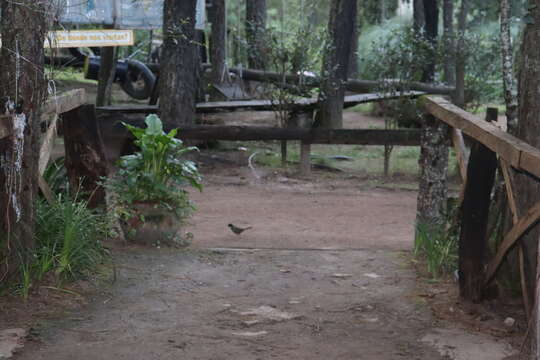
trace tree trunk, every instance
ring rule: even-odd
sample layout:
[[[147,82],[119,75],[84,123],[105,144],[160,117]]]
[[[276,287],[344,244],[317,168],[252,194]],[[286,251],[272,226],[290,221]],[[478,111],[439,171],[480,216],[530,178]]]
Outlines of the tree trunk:
[[[426,115],[422,124],[421,145],[421,151],[419,163],[421,171],[417,207],[417,225],[425,227],[427,231],[435,230],[444,223],[444,215],[446,207],[447,197],[447,179],[448,157],[448,126],[431,115]]]
[[[116,72],[117,48],[115,47],[102,47],[100,53],[100,66],[98,76],[98,84],[96,102],[96,106],[104,106],[111,105],[112,95],[112,89]]]
[[[246,22],[245,26],[246,30],[246,37],[248,46],[248,68],[265,70],[267,61],[265,47],[265,37],[267,13],[267,9],[266,0],[248,0],[246,3]]]
[[[454,25],[453,21],[454,17],[454,0],[444,0],[443,5],[443,17],[444,39],[445,48],[444,67],[444,79],[447,85],[454,87],[455,83],[454,44]]]
[[[413,0],[413,26],[415,30],[416,33],[418,34],[424,31],[425,25],[425,17],[424,4],[424,0]]]
[[[379,22],[381,25],[385,21],[387,17],[385,0],[378,0],[379,6]]]
[[[213,0],[211,10],[209,15],[212,26],[211,30],[210,47],[210,59],[212,66],[212,81],[218,85],[228,79],[228,72],[226,64],[227,52],[227,38],[226,5],[225,0]]]
[[[13,131],[12,135],[0,140],[0,205],[0,282],[15,269],[18,263],[28,257],[34,244],[35,208],[38,192],[38,172],[40,125],[40,108],[45,96],[45,82],[43,65],[44,57],[43,44],[46,31],[45,15],[49,10],[48,6],[34,0],[20,0],[16,1],[3,1],[1,7],[1,29],[2,47],[0,61],[0,77],[2,85],[0,95],[3,100],[1,110],[9,115],[0,121],[6,121]]]
[[[359,64],[358,60],[359,40],[360,27],[361,25],[359,22],[360,16],[358,12],[357,14],[353,19],[354,23],[353,24],[353,33],[351,39],[350,57],[349,64],[348,78],[354,79],[358,77],[358,70]]]
[[[469,4],[469,0],[461,0],[461,6],[458,21],[458,36],[455,65],[456,67],[456,88],[453,102],[458,106],[463,108],[465,105],[465,79],[466,61],[464,47],[465,49],[465,36],[467,28],[467,17]]]
[[[326,48],[323,64],[321,91],[319,96],[321,100],[321,104],[319,116],[319,125],[323,127],[336,128],[341,128],[343,123],[342,118],[343,106],[345,91],[345,86],[348,75],[352,38],[354,31],[354,19],[357,14],[357,0],[333,0],[331,7],[328,29],[329,37],[329,43]]]
[[[177,127],[183,124],[193,124],[195,120],[195,107],[198,89],[199,77],[199,61],[198,46],[195,40],[195,17],[197,0],[166,0],[164,4],[164,19],[163,28],[164,38],[160,74],[160,105],[161,117],[164,123]]]
[[[436,62],[436,52],[435,48],[437,44],[439,16],[438,0],[424,0],[425,29],[425,39],[431,44],[433,48],[430,52],[431,54],[429,62],[425,64],[425,68],[422,77],[422,82],[426,82],[430,83],[434,82]]]
[[[535,147],[540,148],[540,124],[538,117],[540,110],[540,99],[538,95],[538,85],[540,81],[540,49],[537,45],[540,41],[540,7],[531,7],[528,12],[533,19],[526,24],[521,50],[520,61],[520,69],[518,89],[519,97],[519,122],[517,128],[517,137]],[[515,193],[519,214],[525,214],[528,208],[540,200],[540,185],[538,181],[518,173],[515,178]],[[536,273],[537,264],[538,244],[540,229],[536,227],[530,231],[522,240],[526,248],[526,276],[531,288],[529,294],[536,294],[534,287],[537,282]],[[540,333],[540,325],[539,298],[537,293],[535,305],[535,322],[533,327],[534,333],[532,337],[534,359],[540,359],[540,347],[537,347],[536,340]],[[539,289],[540,285],[535,287]]]
[[[500,13],[501,40],[502,60],[504,95],[506,107],[506,114],[509,134],[515,134],[517,130],[517,115],[518,107],[516,87],[513,70],[513,51],[511,39],[510,25],[510,7],[509,0],[501,0]]]

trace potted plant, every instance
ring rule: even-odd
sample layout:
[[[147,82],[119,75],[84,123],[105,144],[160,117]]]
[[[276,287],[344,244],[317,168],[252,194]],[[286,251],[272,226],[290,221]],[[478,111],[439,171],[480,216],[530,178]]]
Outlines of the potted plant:
[[[162,123],[157,115],[148,115],[145,121],[147,128],[141,128],[123,123],[135,138],[135,145],[141,150],[131,155],[123,156],[118,163],[118,172],[107,184],[107,188],[112,191],[114,213],[119,219],[125,234],[126,240],[141,243],[158,245],[186,245],[187,240],[181,233],[182,227],[194,208],[188,197],[187,186],[191,186],[202,191],[201,178],[195,163],[184,158],[187,153],[198,150],[196,147],[186,147],[182,141],[176,138],[177,128],[169,132],[164,132]]]

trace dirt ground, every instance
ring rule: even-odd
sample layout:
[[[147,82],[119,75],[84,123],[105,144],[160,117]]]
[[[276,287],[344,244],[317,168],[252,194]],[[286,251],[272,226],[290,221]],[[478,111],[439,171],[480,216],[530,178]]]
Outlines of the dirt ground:
[[[198,210],[187,229],[195,236],[189,249],[142,248],[133,246],[112,250],[115,272],[111,285],[92,285],[80,295],[42,288],[45,295],[26,304],[14,298],[0,301],[0,329],[23,327],[31,334],[14,359],[95,360],[131,359],[136,360],[164,359],[212,360],[229,359],[345,359],[417,359],[498,360],[514,354],[510,339],[524,328],[521,318],[513,330],[502,326],[505,314],[486,316],[483,310],[463,308],[458,301],[453,280],[432,285],[420,278],[412,265],[413,227],[416,208],[416,191],[374,186],[355,175],[317,171],[309,178],[298,177],[294,172],[259,169],[256,177],[246,164],[246,154],[229,152],[225,162],[205,152],[198,161],[206,179],[203,193],[191,193]],[[239,236],[229,231],[227,223],[254,227]],[[456,321],[456,317],[471,319],[471,324]]]

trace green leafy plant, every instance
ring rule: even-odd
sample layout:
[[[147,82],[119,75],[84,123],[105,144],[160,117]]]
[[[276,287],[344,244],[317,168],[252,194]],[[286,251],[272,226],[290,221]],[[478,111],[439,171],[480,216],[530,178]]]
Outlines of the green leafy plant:
[[[188,153],[197,150],[197,147],[186,147],[182,141],[176,138],[177,130],[172,130],[168,133],[164,132],[162,123],[157,115],[149,115],[145,120],[146,128],[141,128],[124,123],[124,126],[135,136],[135,144],[141,149],[134,154],[123,156],[118,163],[119,170],[116,176],[107,183],[107,187],[114,192],[116,197],[115,214],[123,220],[128,220],[138,215],[144,223],[144,215],[138,213],[135,207],[139,204],[151,205],[156,208],[160,208],[172,213],[179,219],[183,219],[189,215],[193,209],[185,188],[188,184],[202,191],[201,177],[194,162],[182,158]]]
[[[52,272],[61,280],[67,279],[72,280],[84,276],[102,262],[106,255],[100,241],[108,236],[109,220],[105,214],[87,208],[87,202],[76,198],[70,198],[64,195],[59,195],[55,203],[51,204],[44,201],[39,201],[37,209],[36,238],[36,246],[32,268],[35,277],[40,280],[47,274]]]

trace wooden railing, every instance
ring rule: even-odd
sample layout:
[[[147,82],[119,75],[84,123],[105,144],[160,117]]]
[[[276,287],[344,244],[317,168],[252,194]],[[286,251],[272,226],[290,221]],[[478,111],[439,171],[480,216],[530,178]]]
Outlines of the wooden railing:
[[[41,121],[46,124],[46,129],[41,139],[38,168],[39,168],[38,183],[40,189],[49,203],[54,202],[54,196],[49,186],[44,179],[43,175],[49,162],[54,144],[56,138],[59,118],[63,114],[68,113],[82,106],[86,101],[86,91],[83,89],[75,89],[63,93],[48,100],[43,104],[41,111]],[[9,115],[0,117],[0,140],[12,134],[12,130],[9,126],[12,122]]]
[[[540,203],[536,204],[519,216],[514,193],[510,179],[513,170],[523,173],[540,182],[540,150],[507,133],[496,126],[462,109],[439,97],[426,96],[420,100],[428,113],[452,127],[455,131],[462,132],[474,141],[469,160],[463,194],[462,215],[462,229],[460,237],[460,285],[462,296],[474,301],[480,299],[486,288],[493,279],[509,250],[515,246],[527,231],[540,222]],[[508,205],[512,214],[513,226],[504,237],[494,256],[487,259],[487,245],[485,237],[487,233],[487,215],[490,205],[490,197],[496,168],[500,168],[505,182]],[[527,288],[522,269],[522,287],[525,292]],[[524,258],[521,247],[519,247],[520,259]],[[525,293],[524,300],[526,305],[528,297]],[[483,216],[486,221],[479,221]],[[484,260],[488,260],[486,265]]]

